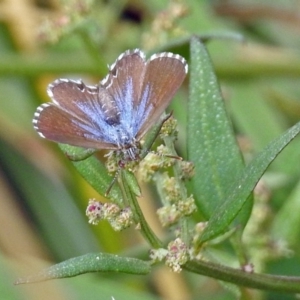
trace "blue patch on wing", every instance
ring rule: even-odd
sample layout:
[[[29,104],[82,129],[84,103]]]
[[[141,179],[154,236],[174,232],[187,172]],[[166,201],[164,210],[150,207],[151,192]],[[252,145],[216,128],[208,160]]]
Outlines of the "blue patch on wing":
[[[146,120],[153,107],[151,104],[147,106],[150,91],[150,87],[148,84],[143,92],[142,90],[141,99],[138,106],[134,108],[133,93],[133,85],[132,78],[129,77],[124,88],[124,93],[120,94],[112,95],[112,101],[115,101],[116,106],[118,109],[114,112],[118,115],[112,117],[119,122],[109,122],[111,120],[101,106],[92,101],[86,102],[77,102],[76,105],[85,115],[89,117],[88,121],[77,118],[72,120],[74,123],[85,131],[85,137],[89,139],[103,141],[101,142],[111,143],[121,147],[135,142],[135,138],[138,132]]]

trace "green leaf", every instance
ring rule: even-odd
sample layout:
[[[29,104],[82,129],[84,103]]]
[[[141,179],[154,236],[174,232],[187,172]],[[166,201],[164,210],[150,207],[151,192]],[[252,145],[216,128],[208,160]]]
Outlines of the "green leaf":
[[[194,38],[191,41],[190,95],[188,107],[188,159],[194,163],[196,174],[192,181],[193,191],[196,196],[196,202],[199,209],[206,218],[210,217],[215,209],[221,205],[227,197],[232,182],[243,167],[243,161],[235,139],[231,124],[227,116],[223,100],[210,58],[204,45],[198,39]],[[248,219],[251,208],[251,204],[244,216],[244,225]]]
[[[77,257],[75,257],[47,268],[38,273],[34,275],[23,278],[18,279],[14,284],[21,284],[30,283],[60,278],[73,277],[81,274],[93,272],[116,272],[141,275],[148,274],[151,270],[150,263],[142,260],[104,253],[90,253]]]
[[[91,156],[84,160],[78,161],[72,161],[73,164],[78,171],[81,175],[100,195],[104,196],[113,179],[113,177],[109,175],[106,168],[102,162],[98,160],[95,156]],[[85,149],[72,146],[64,144],[59,144],[60,147],[64,152],[73,156],[79,156],[86,151]],[[108,196],[112,200],[116,203],[120,205],[122,204],[122,195],[120,190],[117,184],[114,184]]]
[[[247,199],[266,170],[271,163],[278,155],[300,132],[300,122],[299,122],[288,130],[282,135],[264,148],[247,166],[239,175],[236,180],[232,185],[232,189],[223,205],[217,207],[200,239],[202,243],[225,232],[227,228],[242,208]]]

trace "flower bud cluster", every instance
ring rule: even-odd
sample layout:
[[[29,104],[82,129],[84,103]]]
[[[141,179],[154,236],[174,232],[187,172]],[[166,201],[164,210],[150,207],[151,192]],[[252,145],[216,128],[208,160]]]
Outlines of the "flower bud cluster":
[[[172,269],[172,271],[176,273],[180,273],[182,269],[181,266],[185,264],[188,261],[189,257],[188,249],[184,242],[179,238],[174,239],[176,240],[170,242],[168,245],[167,249],[160,248],[160,249],[151,250],[150,255],[150,257],[153,262],[153,263],[158,262],[165,260],[165,264]]]
[[[149,152],[143,160],[139,162],[138,171],[138,177],[144,182],[150,182],[157,171],[171,167],[175,163],[175,159],[169,157],[166,155],[170,155],[169,151],[167,147],[163,145],[161,145],[157,147],[156,152]]]
[[[161,223],[163,227],[167,227],[176,223],[183,217],[191,215],[196,209],[195,200],[194,202],[193,194],[182,200],[182,195],[179,184],[175,177],[171,177],[166,173],[164,173],[161,179],[162,192],[164,196],[165,205],[157,210],[158,215]]]
[[[166,137],[173,136],[175,140],[176,139],[178,134],[177,127],[177,120],[175,119],[171,116],[165,121],[162,127],[160,132],[160,136],[162,139]]]
[[[180,164],[181,172],[181,179],[184,180],[189,180],[195,175],[195,171],[194,164],[192,162],[186,161],[180,161],[179,164]]]
[[[133,224],[133,217],[132,212],[130,208],[126,208],[122,209],[117,205],[113,203],[102,203],[94,199],[90,199],[86,210],[86,214],[91,224],[96,225],[102,220],[107,220],[115,231],[120,231],[128,227]]]

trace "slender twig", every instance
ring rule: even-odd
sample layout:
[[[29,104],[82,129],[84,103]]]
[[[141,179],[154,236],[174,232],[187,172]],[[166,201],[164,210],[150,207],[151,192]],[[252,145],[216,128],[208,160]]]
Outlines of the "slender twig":
[[[183,266],[183,268],[191,272],[207,276],[227,282],[230,282],[238,285],[247,287],[255,289],[266,290],[270,290],[282,292],[295,293],[300,293],[300,277],[284,276],[280,276],[265,274],[251,273],[247,273],[241,270],[232,268],[226,266],[204,261],[190,261]]]
[[[149,226],[146,220],[135,196],[126,182],[124,178],[124,174],[123,170],[120,170],[119,182],[123,194],[124,200],[128,202],[132,210],[134,217],[135,223],[139,225],[140,227],[141,232],[146,239],[152,247],[156,249],[162,247],[162,243],[155,234]]]

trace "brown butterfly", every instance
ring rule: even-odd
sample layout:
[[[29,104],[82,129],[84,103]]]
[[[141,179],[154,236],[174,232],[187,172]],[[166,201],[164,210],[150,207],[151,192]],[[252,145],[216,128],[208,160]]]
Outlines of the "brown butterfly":
[[[98,84],[94,86],[85,85],[82,81],[76,81],[65,79],[56,80],[48,86],[48,94],[52,101],[39,106],[34,114],[33,125],[40,136],[53,141],[86,148],[118,150],[124,153],[125,157],[131,160],[137,159],[139,151],[137,144],[144,135],[157,121],[184,80],[188,70],[186,60],[179,55],[167,52],[155,54],[146,60],[145,55],[140,49],[126,51],[119,56],[116,61],[109,69],[108,75]]]

